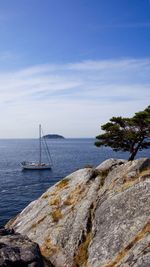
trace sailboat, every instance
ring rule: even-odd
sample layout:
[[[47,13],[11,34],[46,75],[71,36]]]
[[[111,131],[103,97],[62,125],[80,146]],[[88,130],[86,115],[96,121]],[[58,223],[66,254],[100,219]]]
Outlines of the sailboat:
[[[21,162],[21,165],[22,169],[27,170],[42,170],[51,169],[52,166],[51,162],[51,158],[49,150],[47,145],[46,140],[41,137],[41,131],[42,133],[41,125],[39,125],[39,161],[35,162],[31,162],[25,161]],[[48,159],[48,163],[44,163],[42,160],[42,141],[44,141],[47,154]]]

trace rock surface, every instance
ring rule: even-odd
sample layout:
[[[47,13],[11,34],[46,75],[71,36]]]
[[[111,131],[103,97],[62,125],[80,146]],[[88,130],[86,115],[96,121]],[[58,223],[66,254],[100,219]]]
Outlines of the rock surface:
[[[18,215],[16,219],[7,225],[14,228],[17,232],[27,235],[30,239],[38,243],[42,254],[47,261],[47,266],[64,267],[127,267],[131,266],[136,267],[146,267],[150,266],[150,159],[145,158],[130,162],[111,159],[104,162],[95,169],[88,168],[77,171],[56,184],[48,190],[37,200],[32,203]]]
[[[12,230],[0,229],[0,267],[41,267],[43,266],[43,262],[41,254],[38,245],[34,243],[26,237],[19,234],[13,232]]]

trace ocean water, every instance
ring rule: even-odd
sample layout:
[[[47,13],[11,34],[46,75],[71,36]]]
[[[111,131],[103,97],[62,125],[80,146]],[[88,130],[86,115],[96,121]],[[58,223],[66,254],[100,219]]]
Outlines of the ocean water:
[[[37,171],[29,171],[31,170],[21,171],[20,162],[27,160],[34,160],[38,159],[38,140],[34,139],[12,139],[8,140],[4,140],[0,140],[0,225],[4,225],[7,221],[18,213],[32,201],[39,197],[43,192],[58,181],[77,169],[82,168],[88,165],[96,166],[105,160],[112,157],[115,158],[122,158],[127,159],[128,155],[127,153],[114,152],[109,148],[98,148],[94,146],[94,139],[75,139],[53,140],[48,140],[47,144],[49,148],[53,162],[53,166],[52,170]],[[138,154],[138,157],[150,157],[150,150],[146,150]],[[43,157],[45,159],[44,154]]]

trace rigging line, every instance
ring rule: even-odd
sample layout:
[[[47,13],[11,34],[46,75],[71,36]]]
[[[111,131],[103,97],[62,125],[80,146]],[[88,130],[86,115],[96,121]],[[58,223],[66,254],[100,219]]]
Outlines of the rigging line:
[[[41,131],[42,131],[43,138],[42,138],[44,146],[45,144],[46,151],[48,158],[49,162],[53,167],[53,163],[50,151],[49,150],[47,143],[44,137],[44,133],[42,129]]]
[[[42,141],[44,141],[42,143],[46,151],[47,158],[50,165],[51,164],[52,166],[52,159],[49,151],[48,146],[44,139],[44,137]]]
[[[43,146],[45,153],[46,151],[46,158],[48,159],[49,165],[51,163],[50,160],[47,150],[47,148],[44,141],[43,140],[42,138],[42,148]]]
[[[52,159],[48,146],[46,142],[46,140],[44,140],[45,145],[47,149],[47,153],[49,157],[51,165],[53,166],[53,162]],[[44,138],[43,137],[43,139],[44,139]]]
[[[45,140],[43,140],[43,144],[45,147],[47,156],[49,163],[49,164],[53,166],[51,155],[50,155],[47,144],[46,145]]]
[[[48,160],[49,164],[51,164],[53,166],[51,155],[49,151],[47,143],[46,144],[45,140],[43,140],[43,145],[45,148]],[[44,139],[44,138],[43,137],[43,139]]]

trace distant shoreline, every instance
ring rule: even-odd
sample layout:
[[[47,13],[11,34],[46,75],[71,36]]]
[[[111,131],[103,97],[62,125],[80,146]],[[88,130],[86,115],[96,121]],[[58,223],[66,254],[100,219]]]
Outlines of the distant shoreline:
[[[27,138],[23,137],[17,137],[15,138],[0,138],[0,140],[35,140],[39,138],[37,137],[25,137]],[[93,137],[66,137],[63,139],[58,139],[61,140],[66,140],[81,139],[91,139],[95,140],[95,138]],[[56,139],[52,139],[50,140],[54,140]]]
[[[65,139],[65,137],[61,135],[55,134],[49,134],[45,135],[41,138],[48,139]]]

